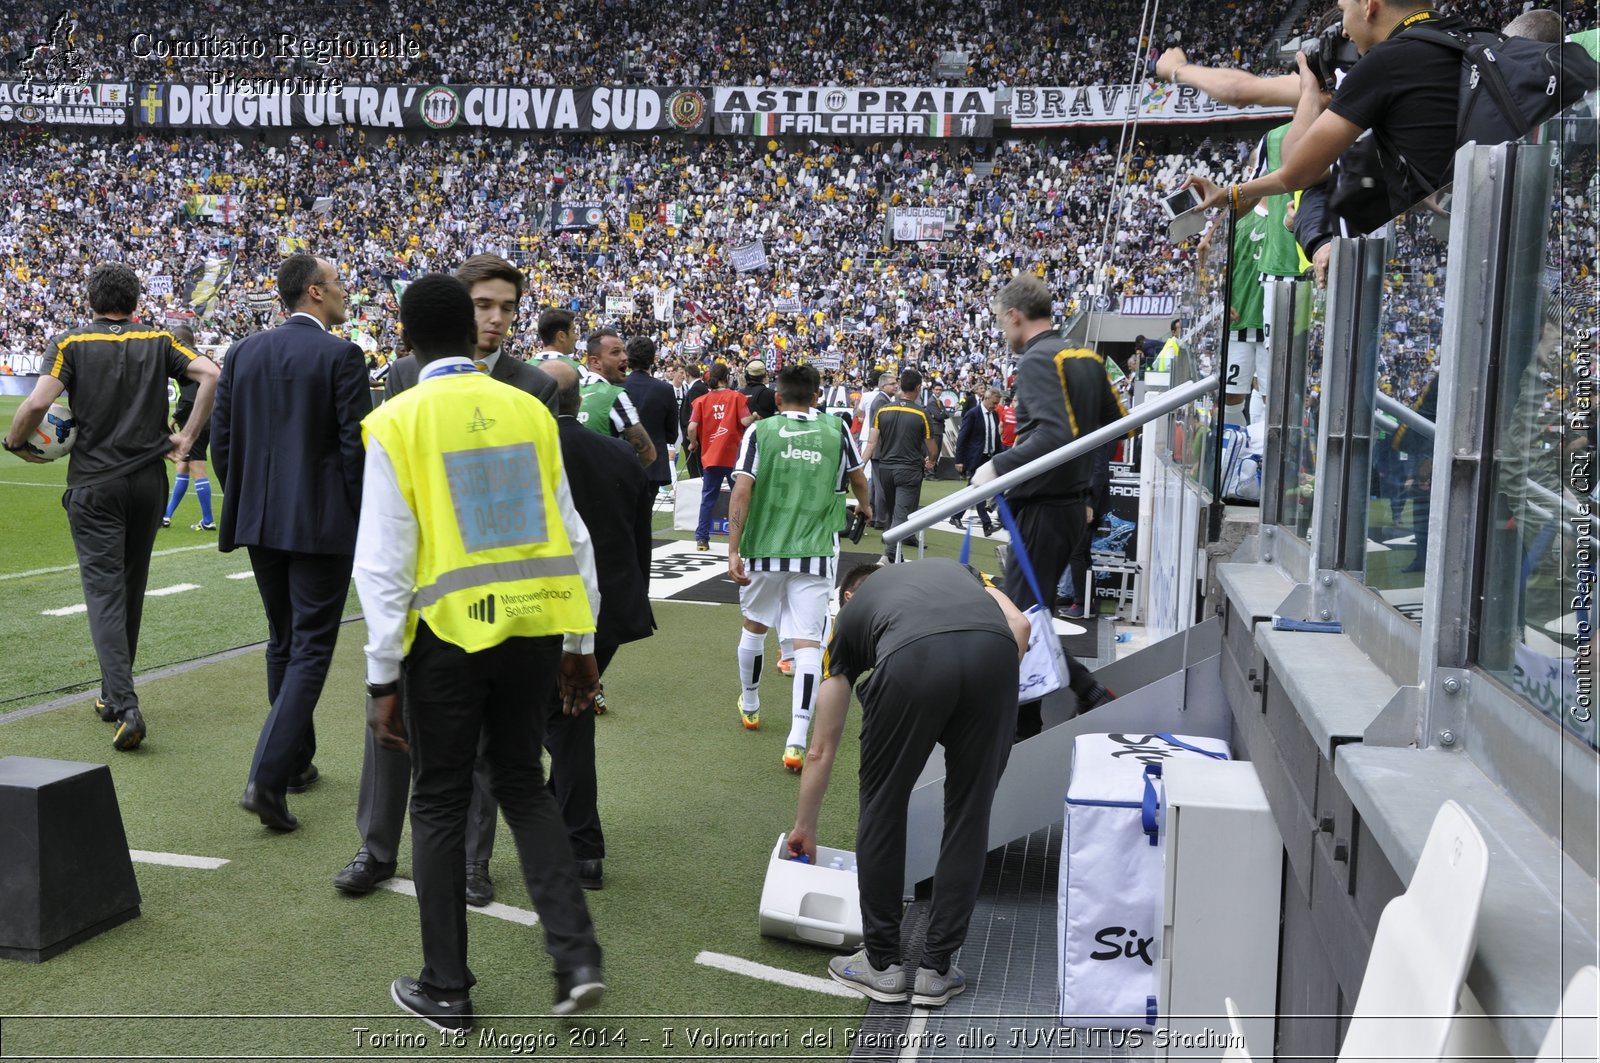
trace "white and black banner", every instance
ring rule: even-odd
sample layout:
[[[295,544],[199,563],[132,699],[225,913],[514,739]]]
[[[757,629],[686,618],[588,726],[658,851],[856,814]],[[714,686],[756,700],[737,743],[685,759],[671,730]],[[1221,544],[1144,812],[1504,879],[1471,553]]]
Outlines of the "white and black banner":
[[[715,89],[715,132],[722,135],[778,136],[888,136],[985,138],[992,135],[995,110],[995,91],[984,88],[852,88],[826,86],[809,88],[732,87]]]
[[[189,128],[222,128],[313,127],[351,125],[372,128],[443,130],[458,127],[504,131],[663,132],[704,133],[709,118],[706,91],[694,88],[610,87],[554,87],[507,85],[351,85],[307,93],[278,91],[269,85],[259,91],[249,82],[219,86],[196,84],[139,84],[131,101],[138,125]]]
[[[893,212],[893,237],[898,242],[925,241],[936,241],[944,238],[947,219],[947,212],[945,208],[894,207]]]
[[[1111,125],[1134,119],[1152,123],[1188,123],[1293,117],[1293,108],[1252,106],[1237,107],[1216,102],[1195,88],[1149,79],[1139,84],[1051,87],[1023,87],[1015,89],[1011,107],[1012,129]]]
[[[551,216],[551,229],[555,232],[584,231],[598,228],[604,220],[604,212],[602,206],[596,203],[578,203],[554,207]]]
[[[91,83],[54,86],[0,81],[0,124],[103,125],[124,125],[130,123],[130,86],[126,83]]]
[[[768,268],[768,261],[763,242],[759,240],[730,248],[730,259],[735,270],[741,273],[762,270]]]

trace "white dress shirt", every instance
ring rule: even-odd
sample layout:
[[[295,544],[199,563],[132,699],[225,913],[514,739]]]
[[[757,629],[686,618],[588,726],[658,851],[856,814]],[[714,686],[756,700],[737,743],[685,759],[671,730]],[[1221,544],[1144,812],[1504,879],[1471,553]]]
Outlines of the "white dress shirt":
[[[366,649],[368,683],[385,683],[399,679],[406,624],[415,592],[420,526],[400,490],[392,461],[376,437],[368,436],[364,481],[353,574],[369,633]],[[592,542],[586,526],[574,507],[566,471],[561,465],[556,490],[556,500],[589,601],[593,617],[598,620],[600,600]],[[449,366],[472,365],[472,360],[460,356],[437,359],[423,367],[417,387],[431,387]],[[562,648],[569,653],[588,654],[594,652],[594,634],[565,635]]]

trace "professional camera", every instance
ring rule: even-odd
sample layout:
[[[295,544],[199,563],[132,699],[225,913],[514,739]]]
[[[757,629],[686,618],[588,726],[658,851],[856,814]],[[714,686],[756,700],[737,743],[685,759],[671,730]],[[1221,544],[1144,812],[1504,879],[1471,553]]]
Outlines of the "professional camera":
[[[1355,43],[1345,36],[1341,17],[1336,10],[1325,18],[1320,28],[1306,37],[1291,42],[1282,48],[1286,58],[1292,61],[1295,51],[1304,53],[1308,68],[1327,92],[1332,93],[1336,89],[1337,71],[1349,71],[1361,56]]]

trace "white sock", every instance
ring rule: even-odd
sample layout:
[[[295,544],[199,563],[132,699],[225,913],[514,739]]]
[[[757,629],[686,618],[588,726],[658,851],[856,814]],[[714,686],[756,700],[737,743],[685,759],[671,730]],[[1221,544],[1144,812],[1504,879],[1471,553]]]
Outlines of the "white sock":
[[[741,703],[744,711],[752,713],[759,710],[759,685],[762,668],[765,634],[742,630],[738,650],[739,671],[741,686]]]
[[[808,746],[808,732],[821,680],[822,652],[820,647],[795,648],[795,672],[793,680],[791,728],[786,745]]]
[[[780,638],[780,659],[785,660],[793,660],[795,656],[794,640],[790,639]]]

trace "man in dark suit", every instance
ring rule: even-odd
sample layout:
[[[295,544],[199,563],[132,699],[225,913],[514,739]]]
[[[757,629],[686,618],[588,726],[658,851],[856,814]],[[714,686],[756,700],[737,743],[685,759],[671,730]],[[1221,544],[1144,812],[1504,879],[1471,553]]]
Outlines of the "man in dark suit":
[[[274,830],[292,831],[299,823],[286,807],[285,793],[315,781],[313,713],[333,654],[352,572],[364,466],[360,421],[371,409],[368,375],[359,347],[328,332],[346,320],[345,295],[332,262],[302,254],[289,257],[278,270],[277,288],[291,317],[278,328],[244,337],[227,352],[217,392],[212,428],[213,463],[224,491],[218,548],[225,553],[246,546],[268,620],[267,679],[271,709],[262,729],[240,805]]]
[[[538,366],[501,354],[501,348],[514,326],[522,291],[522,276],[515,266],[498,255],[480,254],[468,258],[454,276],[466,283],[473,296],[478,332],[475,362],[487,370],[493,379],[510,384],[544,402],[554,412],[556,385]],[[394,362],[385,379],[385,399],[391,398],[416,384],[419,372],[415,357],[408,355]]]
[[[628,342],[626,350],[630,372],[623,384],[635,407],[641,422],[654,445],[656,458],[644,469],[653,494],[676,479],[668,452],[668,445],[676,441],[678,429],[678,410],[671,385],[652,376],[658,346],[648,337],[636,337]]]
[[[588,529],[593,546],[601,601],[595,636],[595,657],[601,679],[620,645],[652,636],[655,624],[648,597],[651,538],[652,493],[633,449],[621,440],[586,429],[576,418],[581,404],[578,373],[563,363],[551,362],[546,371],[558,382],[558,433],[574,506]],[[551,755],[550,786],[560,806],[577,865],[580,886],[592,890],[602,888],[605,845],[598,809],[598,788],[595,761],[595,712],[567,716],[554,698],[546,719],[544,745]],[[480,795],[474,794],[471,816],[479,816]],[[490,797],[486,808],[492,827],[495,808]]]
[[[380,882],[393,877],[410,788],[411,764],[406,754],[379,748],[367,728],[356,822],[363,842],[351,862],[334,877],[335,888],[358,896],[369,892]],[[492,377],[537,398],[555,412],[557,384],[542,368],[511,357],[500,349],[514,327],[523,290],[523,277],[517,267],[498,255],[482,254],[469,257],[454,275],[466,285],[473,303],[477,332],[474,361]],[[494,897],[494,885],[487,872],[496,826],[496,806],[489,795],[486,771],[481,760],[475,778],[466,842],[467,902],[475,906],[487,905]],[[386,401],[415,385],[420,373],[414,355],[398,359],[385,382]]]
[[[997,389],[990,388],[985,393],[981,402],[974,403],[963,417],[958,433],[955,450],[956,471],[965,475],[969,483],[976,472],[1000,450],[1000,425],[997,410],[1001,397]],[[985,536],[993,532],[993,522],[986,502],[980,502],[977,508]],[[950,518],[950,523],[957,528],[963,527],[965,510]]]
[[[680,437],[687,441],[689,424],[695,400],[710,390],[704,378],[703,371],[698,364],[691,362],[685,369],[688,380],[687,387],[679,407],[679,417]],[[686,472],[691,479],[703,476],[703,467],[699,459],[698,448],[688,448],[686,454]]]

